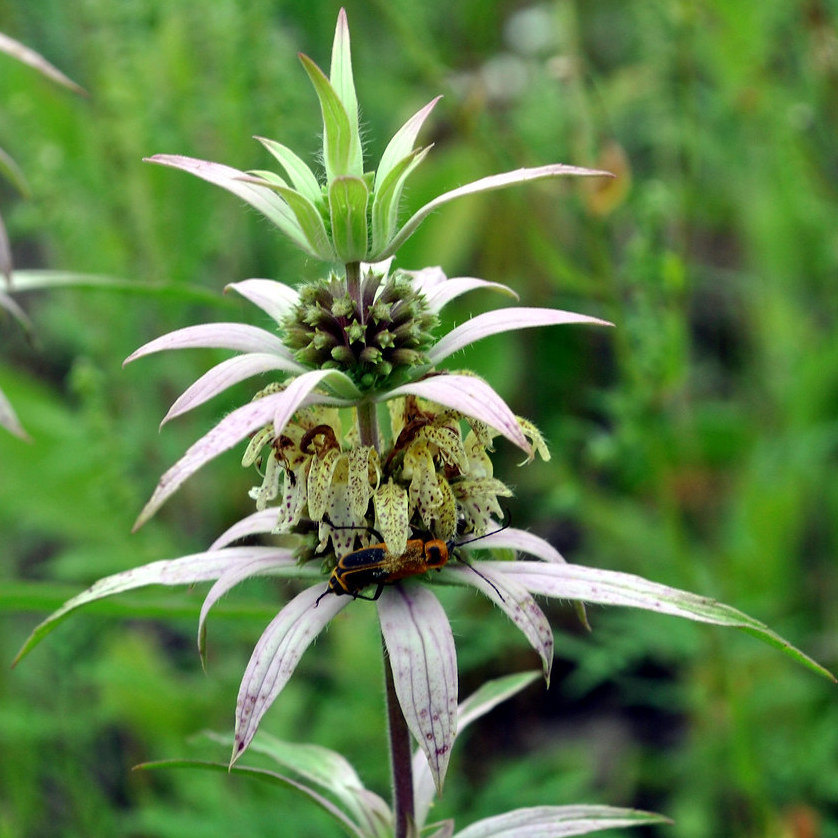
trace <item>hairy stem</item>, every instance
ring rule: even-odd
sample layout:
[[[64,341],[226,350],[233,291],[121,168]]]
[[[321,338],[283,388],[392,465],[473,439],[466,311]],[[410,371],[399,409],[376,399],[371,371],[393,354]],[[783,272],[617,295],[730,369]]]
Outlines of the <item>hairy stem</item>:
[[[379,437],[375,402],[364,401],[356,405],[357,418],[359,435],[361,444],[365,446],[370,446],[380,453],[379,442]]]
[[[359,261],[345,264],[346,280],[347,290],[352,300],[356,301],[358,308],[359,322],[362,326],[365,321],[365,313],[362,299],[361,298],[361,273]]]
[[[414,800],[410,735],[396,693],[390,660],[382,637],[382,647],[384,660],[388,722],[393,798],[394,824],[394,838],[406,838],[414,821]]]

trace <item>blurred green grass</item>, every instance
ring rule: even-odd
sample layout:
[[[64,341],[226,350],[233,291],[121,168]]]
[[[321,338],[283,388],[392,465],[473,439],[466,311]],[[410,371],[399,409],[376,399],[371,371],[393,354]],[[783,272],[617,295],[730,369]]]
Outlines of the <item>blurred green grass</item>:
[[[348,5],[356,78],[371,159],[405,118],[440,91],[445,94],[424,137],[437,145],[410,188],[408,204],[493,171],[557,161],[620,166],[625,193],[592,195],[569,184],[538,185],[447,206],[410,239],[398,264],[509,282],[527,305],[550,305],[607,317],[618,325],[607,332],[567,328],[491,339],[455,363],[476,368],[548,435],[554,461],[517,470],[513,451],[499,452],[516,491],[515,522],[549,536],[572,561],[633,572],[720,598],[760,618],[827,665],[836,668],[838,368],[838,199],[838,5],[832,0],[676,0],[653,4],[630,0],[394,4],[378,1]],[[162,471],[231,404],[214,402],[156,433],[169,402],[217,356],[203,351],[151,357],[123,371],[122,358],[163,331],[204,320],[254,317],[249,307],[219,295],[225,283],[256,275],[294,281],[318,270],[234,198],[199,181],[139,162],[156,152],[182,153],[248,168],[265,164],[252,134],[276,137],[307,156],[316,153],[319,113],[295,52],[326,62],[338,3],[277,1],[0,0],[0,30],[36,48],[91,92],[78,100],[6,59],[0,67],[0,141],[25,170],[34,197],[23,203],[0,183],[0,195],[19,266],[86,271],[218,292],[214,306],[187,294],[133,295],[68,290],[27,294],[22,300],[39,329],[35,347],[6,319],[0,337],[0,382],[35,442],[0,436],[0,586],[27,598],[0,597],[0,654],[7,661],[61,590],[76,591],[102,574],[200,549],[247,509],[247,476],[231,452],[188,483],[149,526],[131,536],[129,526]],[[548,694],[535,685],[460,742],[439,814],[469,821],[508,806],[597,801],[654,808],[674,817],[673,838],[835,838],[838,834],[838,716],[833,688],[750,640],[642,614],[593,611],[594,634],[583,637],[567,609],[552,609],[559,630],[557,672]],[[0,838],[271,834],[332,835],[335,831],[305,803],[234,779],[185,773],[132,775],[136,762],[196,753],[189,736],[203,728],[230,730],[238,678],[266,618],[219,614],[210,624],[210,671],[201,676],[193,636],[201,592],[171,594],[172,617],[160,620],[166,593],[136,599],[141,620],[83,613],[64,624],[17,670],[0,669]],[[265,723],[274,734],[340,748],[381,793],[386,787],[380,664],[374,616],[361,602],[317,644]],[[530,665],[524,644],[496,613],[467,597],[453,607],[465,692],[487,677]],[[229,606],[282,603],[287,591],[256,583],[228,597]],[[450,315],[458,321],[484,303],[474,298]]]

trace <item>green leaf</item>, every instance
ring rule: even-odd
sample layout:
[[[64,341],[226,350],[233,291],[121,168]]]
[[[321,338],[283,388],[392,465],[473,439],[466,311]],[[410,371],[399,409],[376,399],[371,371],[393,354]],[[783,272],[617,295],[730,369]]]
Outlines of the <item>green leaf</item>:
[[[302,159],[287,147],[275,141],[257,136],[256,138],[275,158],[282,165],[295,189],[316,205],[322,198],[321,187],[315,175]]]
[[[23,172],[11,156],[0,147],[0,173],[8,179],[23,197],[29,197],[31,192]]]
[[[291,770],[307,782],[315,784],[335,797],[359,824],[377,825],[391,825],[392,817],[388,806],[379,796],[366,790],[354,768],[341,754],[321,746],[312,744],[285,742],[265,733],[259,732],[250,744],[250,751],[265,755],[282,767]],[[207,737],[221,744],[233,745],[233,737],[206,732]]]
[[[368,233],[367,206],[369,198],[368,186],[364,179],[353,177],[338,177],[330,183],[329,200],[332,228],[332,241],[338,257],[345,263],[356,262],[366,259],[368,250]]]
[[[377,253],[384,251],[397,229],[399,205],[404,185],[407,178],[424,159],[432,146],[411,152],[392,167],[389,173],[376,188],[373,199],[372,214],[372,245],[370,258],[373,262],[378,259]]]
[[[331,802],[306,784],[272,771],[244,766],[229,766],[225,764],[199,760],[173,759],[138,764],[134,770],[152,770],[172,768],[193,768],[227,774],[235,774],[249,777],[292,789],[301,793],[317,804],[338,821],[347,833],[355,838],[365,838],[364,832],[343,812]]]
[[[359,177],[363,176],[363,167],[360,138],[357,126],[353,126],[341,99],[323,72],[312,60],[303,54],[299,54],[300,59],[314,87],[320,102],[324,127],[323,146],[323,156],[327,179],[330,183],[334,178],[344,175]]]
[[[348,25],[345,9],[341,8],[338,17],[333,44],[330,72],[330,82],[342,102],[349,119],[351,128],[355,135],[359,136],[358,104],[353,75],[351,60],[350,41]]]
[[[266,186],[279,194],[286,202],[294,214],[301,230],[306,239],[309,252],[313,253],[322,261],[331,262],[335,260],[335,253],[323,220],[317,208],[306,196],[284,184],[279,176],[274,173],[265,173],[259,172],[259,177],[246,177],[241,179],[246,182]],[[262,174],[267,174],[273,178],[265,179]]]
[[[406,122],[397,132],[390,141],[385,149],[376,172],[375,187],[376,192],[395,166],[404,158],[410,155],[413,149],[416,138],[425,120],[441,97],[437,96]]]

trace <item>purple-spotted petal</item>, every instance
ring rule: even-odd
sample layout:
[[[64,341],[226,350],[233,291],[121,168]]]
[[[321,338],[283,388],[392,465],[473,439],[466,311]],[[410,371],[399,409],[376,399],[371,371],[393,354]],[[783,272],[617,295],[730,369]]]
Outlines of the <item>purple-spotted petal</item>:
[[[119,593],[151,585],[164,585],[168,586],[185,585],[217,579],[226,569],[251,560],[254,555],[269,548],[248,546],[206,551],[172,560],[162,560],[100,579],[91,587],[68,601],[39,625],[31,634],[16,658],[16,663],[63,619],[71,612],[88,603]]]
[[[161,336],[143,345],[126,358],[123,365],[147,355],[166,350],[190,348],[214,348],[235,350],[241,352],[272,353],[284,358],[291,364],[296,364],[292,354],[277,336],[262,328],[240,323],[214,323],[190,326]]]
[[[585,315],[555,309],[524,307],[511,307],[485,313],[472,318],[451,331],[435,344],[427,354],[428,359],[433,366],[469,344],[486,337],[503,332],[543,326],[576,323],[583,323],[599,325],[614,325],[603,320]]]
[[[351,598],[328,595],[315,605],[317,599],[323,592],[325,586],[317,585],[303,591],[284,607],[266,629],[257,643],[247,667],[240,688],[237,702],[235,740],[231,764],[237,760],[250,743],[264,714],[288,682],[305,650],[331,619],[351,602]]]
[[[554,164],[535,168],[524,168],[483,178],[440,195],[418,210],[404,225],[381,254],[382,257],[395,253],[420,225],[424,219],[442,205],[463,196],[501,189],[524,182],[570,175],[581,176],[614,176],[608,172],[560,164]]]
[[[248,300],[269,315],[275,322],[280,323],[286,314],[290,312],[299,301],[299,294],[294,288],[274,280],[255,278],[228,284],[224,291],[232,290]]]
[[[515,444],[529,455],[532,449],[523,434],[512,412],[500,396],[484,381],[478,377],[456,374],[436,375],[395,388],[386,394],[387,399],[405,395],[413,395],[438,403],[484,422]]]
[[[255,535],[272,532],[277,523],[277,509],[269,508],[255,512],[233,524],[212,543],[210,550],[217,550],[228,545],[237,540]]]
[[[437,789],[441,790],[456,732],[457,694],[457,670],[454,640],[446,614],[434,594],[423,585],[389,587],[383,592],[378,605],[379,619],[393,674],[395,689],[407,726],[425,754]]]
[[[290,363],[283,357],[270,353],[249,353],[225,360],[209,370],[194,382],[173,404],[161,422],[161,426],[176,417],[204,403],[233,385],[256,375],[273,370],[279,370],[295,373],[301,372],[304,368],[295,363]]]
[[[459,577],[459,583],[471,585],[479,590],[505,612],[508,617],[524,634],[541,659],[544,678],[549,685],[554,649],[552,629],[546,617],[525,586],[507,574],[495,572],[484,562],[475,562],[472,566],[458,565],[450,565],[444,569],[447,576]]]
[[[266,575],[287,575],[300,576],[300,571],[294,551],[285,548],[263,547],[258,549],[250,560],[226,568],[210,589],[204,600],[199,617],[198,630],[198,648],[201,659],[205,660],[205,643],[206,637],[205,622],[211,608],[220,598],[241,582],[248,578]]]

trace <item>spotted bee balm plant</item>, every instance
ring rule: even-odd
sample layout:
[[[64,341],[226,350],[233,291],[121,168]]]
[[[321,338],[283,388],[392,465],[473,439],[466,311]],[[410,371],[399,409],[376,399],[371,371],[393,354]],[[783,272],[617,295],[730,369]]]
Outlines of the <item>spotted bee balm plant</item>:
[[[151,162],[184,170],[229,190],[262,213],[307,254],[327,264],[322,279],[298,288],[269,279],[250,279],[227,286],[269,316],[272,329],[229,323],[195,325],[167,334],[136,350],[128,362],[170,348],[219,347],[238,353],[206,372],[174,402],[164,422],[257,375],[276,375],[247,402],[228,414],[164,474],[136,524],[145,523],[186,479],[214,457],[246,441],[242,464],[256,468],[260,478],[251,491],[256,511],[224,532],[206,552],[142,566],[101,580],[58,610],[33,632],[21,656],[71,611],[101,597],[151,584],[180,585],[212,581],[199,616],[198,646],[203,656],[207,615],[219,598],[244,579],[258,575],[300,579],[311,583],[280,609],[257,643],[240,684],[230,770],[265,774],[238,764],[248,747],[269,756],[294,775],[271,774],[310,796],[354,836],[567,836],[664,820],[650,813],[600,806],[547,806],[514,810],[455,831],[453,822],[426,824],[433,797],[440,792],[457,732],[534,679],[530,672],[491,682],[460,703],[454,635],[434,587],[452,585],[475,588],[503,611],[539,654],[544,679],[549,682],[553,652],[553,632],[535,597],[552,597],[576,602],[583,620],[585,603],[627,606],[732,627],[757,635],[822,674],[830,674],[759,622],[725,605],[626,574],[573,565],[540,537],[509,525],[499,500],[513,493],[494,472],[492,452],[501,439],[521,449],[527,463],[550,456],[536,426],[515,414],[487,382],[472,373],[442,367],[460,348],[502,331],[567,324],[610,325],[596,318],[557,310],[511,305],[473,318],[438,338],[438,313],[450,300],[473,290],[493,291],[515,300],[515,291],[499,283],[468,277],[448,278],[439,266],[410,271],[392,265],[398,248],[433,210],[459,197],[558,176],[604,177],[608,173],[564,165],[550,165],[491,176],[442,194],[403,221],[400,211],[403,187],[430,149],[413,146],[437,99],[418,111],[392,138],[375,172],[364,169],[346,14],[339,12],[329,77],[307,56],[299,56],[319,99],[323,120],[322,180],[293,151],[273,140],[259,139],[283,171],[245,171],[183,156],[155,155]],[[294,672],[302,654],[329,622],[357,599],[374,600],[383,637],[393,788],[392,807],[364,787],[344,758],[319,746],[281,743],[256,729]],[[241,538],[279,532],[283,546],[240,546]]]

